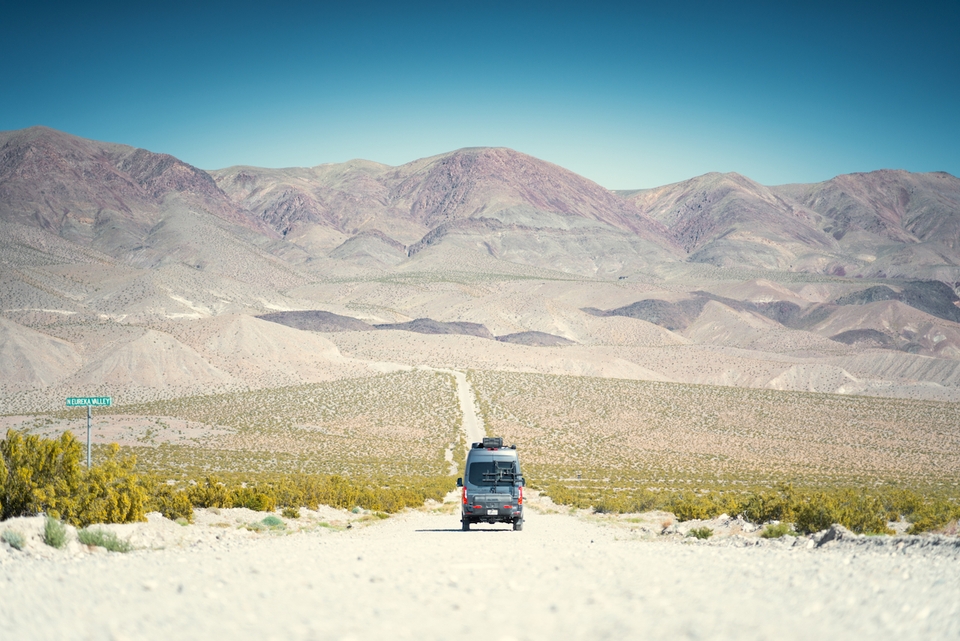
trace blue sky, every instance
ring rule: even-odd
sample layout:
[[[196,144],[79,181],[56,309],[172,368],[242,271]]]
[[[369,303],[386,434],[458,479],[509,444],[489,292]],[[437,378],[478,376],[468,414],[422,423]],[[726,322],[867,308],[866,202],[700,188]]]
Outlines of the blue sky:
[[[613,189],[652,187],[712,171],[737,171],[765,184],[820,181],[841,173],[888,168],[960,172],[960,1],[893,6],[878,2],[654,3],[354,3],[180,3],[11,4],[3,0],[5,35],[0,40],[4,93],[0,106],[0,131],[42,124],[82,136],[166,152],[207,170],[232,165],[305,166],[363,158],[394,165],[467,146],[505,146],[551,161]]]

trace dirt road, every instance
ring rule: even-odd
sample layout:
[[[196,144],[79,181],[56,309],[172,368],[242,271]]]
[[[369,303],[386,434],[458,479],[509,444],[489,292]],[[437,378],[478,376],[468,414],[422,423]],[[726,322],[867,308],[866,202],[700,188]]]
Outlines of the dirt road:
[[[841,541],[819,548],[767,546],[737,547],[708,543],[626,540],[623,529],[596,524],[567,514],[530,514],[523,533],[487,525],[462,533],[450,505],[435,511],[412,511],[366,526],[283,535],[165,523],[118,527],[168,528],[182,538],[163,549],[128,553],[54,552],[51,559],[0,547],[0,639],[444,639],[817,639],[943,639],[960,637],[960,557],[955,546],[850,546]]]
[[[467,450],[473,442],[480,442],[486,434],[482,420],[477,410],[473,388],[467,380],[464,372],[454,370],[427,368],[433,371],[442,372],[454,376],[456,383],[458,400],[462,415],[462,428],[465,434],[465,442]],[[450,466],[450,474],[455,476],[458,472],[458,466],[453,461],[453,449],[448,449],[444,455]]]

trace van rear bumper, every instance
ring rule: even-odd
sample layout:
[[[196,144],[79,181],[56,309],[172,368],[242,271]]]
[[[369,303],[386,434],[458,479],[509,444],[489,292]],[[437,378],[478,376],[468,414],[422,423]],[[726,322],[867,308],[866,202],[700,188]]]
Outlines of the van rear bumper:
[[[483,506],[479,507],[473,506],[464,506],[462,512],[462,518],[470,522],[511,522],[522,519],[523,513],[522,506],[513,506],[508,509],[502,505],[497,507],[489,506],[491,507]]]

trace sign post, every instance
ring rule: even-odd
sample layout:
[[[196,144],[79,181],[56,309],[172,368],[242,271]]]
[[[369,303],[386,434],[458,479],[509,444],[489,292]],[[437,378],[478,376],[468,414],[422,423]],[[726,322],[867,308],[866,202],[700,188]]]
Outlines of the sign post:
[[[76,407],[85,406],[87,410],[87,468],[90,469],[91,465],[91,418],[92,414],[91,409],[93,406],[104,407],[109,407],[112,403],[112,397],[68,397],[66,400],[66,407]]]

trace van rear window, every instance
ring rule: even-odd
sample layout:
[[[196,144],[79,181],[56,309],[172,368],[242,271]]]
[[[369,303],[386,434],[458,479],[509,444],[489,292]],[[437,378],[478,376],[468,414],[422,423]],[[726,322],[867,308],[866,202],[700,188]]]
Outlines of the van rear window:
[[[500,461],[492,460],[490,461],[477,461],[470,464],[467,477],[470,484],[476,486],[480,485],[511,484],[514,482],[516,473],[516,464],[512,461]]]

